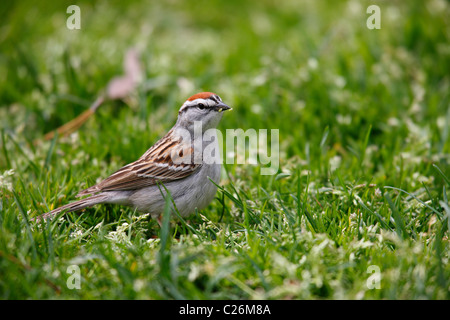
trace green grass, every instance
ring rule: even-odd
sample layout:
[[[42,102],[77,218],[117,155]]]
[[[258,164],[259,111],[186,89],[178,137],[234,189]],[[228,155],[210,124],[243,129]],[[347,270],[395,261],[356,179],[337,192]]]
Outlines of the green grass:
[[[18,1],[0,4],[0,299],[428,299],[450,299],[449,229],[450,149],[450,64],[449,3],[436,1],[376,1],[381,9],[381,30],[368,30],[366,9],[374,1],[256,1],[203,1],[137,2],[127,7],[117,1],[78,2],[82,18],[81,30],[70,31],[66,27],[68,1],[42,2]],[[274,176],[261,176],[258,165],[226,165],[216,200],[206,209],[184,220],[166,218],[161,229],[155,221],[126,207],[104,205],[67,215],[41,225],[29,219],[73,200],[78,192],[137,158],[173,125],[180,105],[191,94],[201,91],[215,91],[234,109],[224,117],[219,129],[280,129],[280,171]],[[123,57],[130,46],[140,50],[145,80],[128,99],[108,102],[73,135],[35,144],[44,134],[69,121],[87,109],[114,76],[122,74]],[[68,289],[70,265],[80,266],[81,289]],[[380,271],[379,288],[373,288],[373,268]]]

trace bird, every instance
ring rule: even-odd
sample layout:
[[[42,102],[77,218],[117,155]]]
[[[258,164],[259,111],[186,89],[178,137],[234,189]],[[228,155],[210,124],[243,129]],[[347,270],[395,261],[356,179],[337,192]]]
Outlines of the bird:
[[[148,213],[161,224],[162,213],[165,211],[167,191],[169,191],[179,213],[183,217],[188,216],[197,210],[202,210],[214,199],[220,179],[221,169],[221,163],[217,159],[219,144],[216,129],[223,116],[223,111],[232,110],[217,94],[210,92],[200,92],[189,97],[182,105],[179,110],[177,120],[170,130],[137,160],[121,168],[99,183],[79,192],[77,197],[89,196],[82,199],[62,206],[36,217],[36,220],[49,219],[62,212],[72,212],[77,211],[100,204],[115,204],[129,206],[140,212]]]

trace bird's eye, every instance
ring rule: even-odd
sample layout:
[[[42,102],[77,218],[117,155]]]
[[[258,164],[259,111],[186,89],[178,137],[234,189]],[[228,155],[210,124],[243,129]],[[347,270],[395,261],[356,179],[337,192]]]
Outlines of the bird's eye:
[[[196,106],[201,110],[203,110],[205,108],[204,104],[201,103]]]

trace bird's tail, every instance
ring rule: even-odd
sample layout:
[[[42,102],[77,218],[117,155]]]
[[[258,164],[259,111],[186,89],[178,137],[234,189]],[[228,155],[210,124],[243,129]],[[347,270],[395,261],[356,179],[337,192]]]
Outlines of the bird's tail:
[[[97,204],[103,203],[108,199],[107,195],[103,194],[97,194],[84,199],[79,200],[57,208],[51,211],[36,217],[33,220],[39,221],[43,219],[51,218],[59,213],[63,211],[70,212],[82,210],[82,209],[93,206]]]

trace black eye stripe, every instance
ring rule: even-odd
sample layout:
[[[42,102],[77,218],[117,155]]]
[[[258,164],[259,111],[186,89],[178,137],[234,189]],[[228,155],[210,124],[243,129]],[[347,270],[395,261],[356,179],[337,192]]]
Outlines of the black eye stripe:
[[[207,102],[208,99],[213,101],[216,104],[218,104],[223,101],[222,100],[219,96],[214,94],[215,95],[212,95],[208,98],[206,99],[205,103],[200,102],[196,104],[189,104],[183,107],[179,112],[179,114],[186,111],[187,109],[194,108],[199,108],[201,109],[210,108],[209,104]],[[203,105],[203,108],[200,108],[200,105]]]
[[[208,98],[212,100],[216,103],[218,103],[222,101],[220,97],[217,95],[213,95]]]

